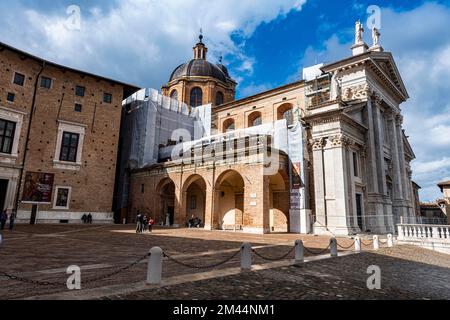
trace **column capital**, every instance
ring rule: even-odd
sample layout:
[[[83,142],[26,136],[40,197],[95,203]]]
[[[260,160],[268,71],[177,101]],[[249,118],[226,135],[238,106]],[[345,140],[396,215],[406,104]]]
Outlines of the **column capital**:
[[[352,139],[342,134],[338,134],[329,138],[329,140],[331,143],[331,147],[345,147],[351,145],[355,144],[354,143]]]
[[[322,150],[325,146],[326,143],[325,138],[321,137],[323,138],[316,138],[310,139],[310,143],[315,151],[320,150]]]
[[[403,125],[404,117],[400,114],[395,117],[396,125],[400,126]]]

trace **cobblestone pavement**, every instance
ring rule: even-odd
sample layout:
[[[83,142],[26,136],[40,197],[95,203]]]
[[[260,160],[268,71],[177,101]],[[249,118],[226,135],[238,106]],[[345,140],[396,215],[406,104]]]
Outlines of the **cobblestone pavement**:
[[[213,264],[224,260],[237,252],[243,242],[250,242],[262,254],[269,257],[281,257],[291,249],[295,240],[302,239],[306,247],[317,252],[328,247],[329,237],[302,236],[289,234],[251,235],[229,232],[211,232],[200,230],[176,229],[157,229],[150,235],[136,235],[132,226],[50,226],[45,225],[31,226],[24,225],[11,232],[3,232],[4,240],[0,247],[0,271],[28,279],[61,283],[61,286],[46,286],[15,281],[0,276],[0,299],[20,299],[57,293],[67,293],[65,282],[68,276],[65,271],[69,265],[82,266],[82,290],[118,285],[128,285],[145,281],[147,264],[144,262],[109,278],[92,282],[88,280],[116,271],[142,257],[154,246],[161,246],[165,252],[186,263],[201,266]],[[292,267],[273,269],[190,283],[118,296],[108,295],[108,299],[301,299],[388,298],[411,298],[450,299],[449,278],[450,259],[445,255],[411,247],[402,246],[373,252],[309,263],[300,268]],[[366,290],[367,267],[373,264],[380,265],[383,273],[383,290],[375,292]],[[167,278],[203,272],[205,270],[189,269],[165,259],[163,277]],[[239,254],[230,261],[214,270],[225,269],[239,266]],[[352,245],[352,239],[342,238],[337,241],[344,247]],[[254,264],[263,264],[268,262],[254,256]]]
[[[308,299],[321,300],[374,299],[392,300],[409,299],[421,300],[426,299],[450,299],[450,256],[408,246],[398,246],[391,249],[382,249],[376,254],[369,252],[337,258],[311,262],[299,267],[286,267],[240,274],[240,275],[175,286],[143,291],[127,295],[106,297],[106,299],[129,299],[138,300],[143,299],[150,300],[155,299],[226,300],[264,300],[293,300]],[[372,265],[380,266],[382,275],[381,290],[367,290],[366,282],[368,277],[367,268]]]

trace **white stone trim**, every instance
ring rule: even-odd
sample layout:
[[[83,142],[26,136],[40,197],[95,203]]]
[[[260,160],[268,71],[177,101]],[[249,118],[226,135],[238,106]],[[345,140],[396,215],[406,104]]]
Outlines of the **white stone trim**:
[[[91,212],[87,211],[83,212],[65,211],[42,211],[38,210],[36,220],[36,224],[60,224],[60,220],[68,220],[70,224],[82,224],[81,218],[84,214],[88,215],[90,212],[93,217],[93,224],[114,224],[114,212]],[[18,210],[16,223],[24,223],[28,224],[30,220],[31,214],[31,210]]]
[[[53,209],[58,210],[69,210],[70,208],[70,203],[72,191],[72,187],[68,186],[56,186],[55,189],[53,205]],[[69,190],[67,202],[67,206],[63,207],[61,207],[57,206],[57,202],[58,190],[60,189],[67,189]]]
[[[70,170],[76,171],[81,169],[82,163],[82,153],[84,142],[85,132],[87,125],[71,122],[59,120],[59,126],[58,130],[56,146],[54,159],[53,161],[55,169]],[[76,162],[68,162],[60,161],[60,156],[62,140],[64,132],[67,132],[79,134],[79,139],[77,153],[77,157]]]
[[[16,124],[15,132],[13,140],[13,146],[12,144],[11,154],[0,153],[0,163],[15,164],[18,157],[18,151],[20,138],[22,130],[24,116],[28,113],[21,112],[10,108],[0,106],[0,119],[1,119],[13,122]]]

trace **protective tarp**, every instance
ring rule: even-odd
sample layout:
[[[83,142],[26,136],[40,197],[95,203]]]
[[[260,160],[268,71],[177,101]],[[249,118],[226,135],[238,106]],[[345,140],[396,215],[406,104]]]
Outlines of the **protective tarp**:
[[[127,207],[129,176],[130,170],[142,168],[157,164],[161,160],[159,150],[178,143],[181,135],[187,142],[196,136],[201,138],[210,134],[211,126],[211,105],[202,106],[197,108],[191,108],[185,104],[162,95],[155,89],[142,89],[123,101],[123,113],[120,140],[120,148],[118,209]]]

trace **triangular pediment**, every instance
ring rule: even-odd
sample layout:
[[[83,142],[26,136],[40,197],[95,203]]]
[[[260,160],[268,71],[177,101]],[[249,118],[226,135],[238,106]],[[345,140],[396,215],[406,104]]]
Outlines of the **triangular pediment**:
[[[391,53],[387,52],[372,52],[371,55],[372,60],[376,65],[383,73],[395,86],[404,96],[406,99],[409,98],[408,92],[395,62]]]

